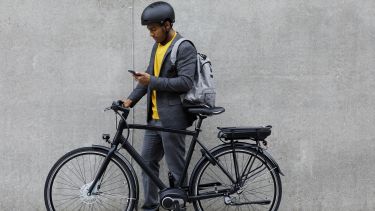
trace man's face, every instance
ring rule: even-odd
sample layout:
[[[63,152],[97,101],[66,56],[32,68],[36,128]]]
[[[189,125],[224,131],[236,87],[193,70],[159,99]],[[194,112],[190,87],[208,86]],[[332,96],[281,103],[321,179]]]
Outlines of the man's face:
[[[159,43],[163,42],[166,38],[166,28],[164,24],[162,25],[161,25],[157,23],[155,23],[147,25],[147,27],[150,33],[150,36],[158,43]]]

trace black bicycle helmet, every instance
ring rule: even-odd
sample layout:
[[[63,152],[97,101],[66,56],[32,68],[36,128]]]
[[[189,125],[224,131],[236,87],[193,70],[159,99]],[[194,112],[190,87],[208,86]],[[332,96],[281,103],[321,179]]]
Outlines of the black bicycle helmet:
[[[166,21],[168,20],[172,23],[176,22],[175,21],[175,16],[174,11],[172,7],[169,3],[160,1],[151,4],[145,8],[141,16],[141,24],[143,25],[147,25],[153,23],[158,23],[162,24]]]

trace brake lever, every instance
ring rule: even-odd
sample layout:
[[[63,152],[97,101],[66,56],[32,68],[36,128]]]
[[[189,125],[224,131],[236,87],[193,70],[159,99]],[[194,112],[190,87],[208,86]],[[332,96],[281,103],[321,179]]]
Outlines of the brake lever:
[[[109,110],[111,110],[111,107],[108,107],[104,109],[104,113],[105,112]]]

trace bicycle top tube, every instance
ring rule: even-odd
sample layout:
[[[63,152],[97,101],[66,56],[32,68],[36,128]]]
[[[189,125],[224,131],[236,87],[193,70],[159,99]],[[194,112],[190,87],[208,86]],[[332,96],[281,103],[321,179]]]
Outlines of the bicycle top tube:
[[[197,134],[197,132],[195,131],[186,130],[182,130],[170,128],[166,128],[157,126],[153,126],[137,124],[128,124],[128,127],[131,129],[141,129],[157,131],[169,132],[173,133],[189,135],[189,136],[193,136]]]
[[[128,124],[129,129],[130,128],[137,129],[141,129],[157,131],[169,132],[173,133],[189,135],[190,136],[194,136],[198,134],[197,131],[200,130],[201,124],[203,119],[209,116],[216,115],[224,112],[225,110],[224,108],[220,107],[209,108],[205,107],[191,107],[193,108],[188,108],[188,112],[196,115],[199,117],[197,126],[194,131],[185,130],[169,128],[154,126],[145,125],[137,124]]]

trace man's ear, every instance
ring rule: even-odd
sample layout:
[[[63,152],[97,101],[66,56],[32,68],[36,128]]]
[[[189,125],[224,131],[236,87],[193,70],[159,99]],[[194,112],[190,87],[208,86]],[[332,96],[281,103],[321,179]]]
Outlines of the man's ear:
[[[171,30],[172,26],[170,22],[171,21],[165,21],[164,24],[164,26],[167,31]]]

